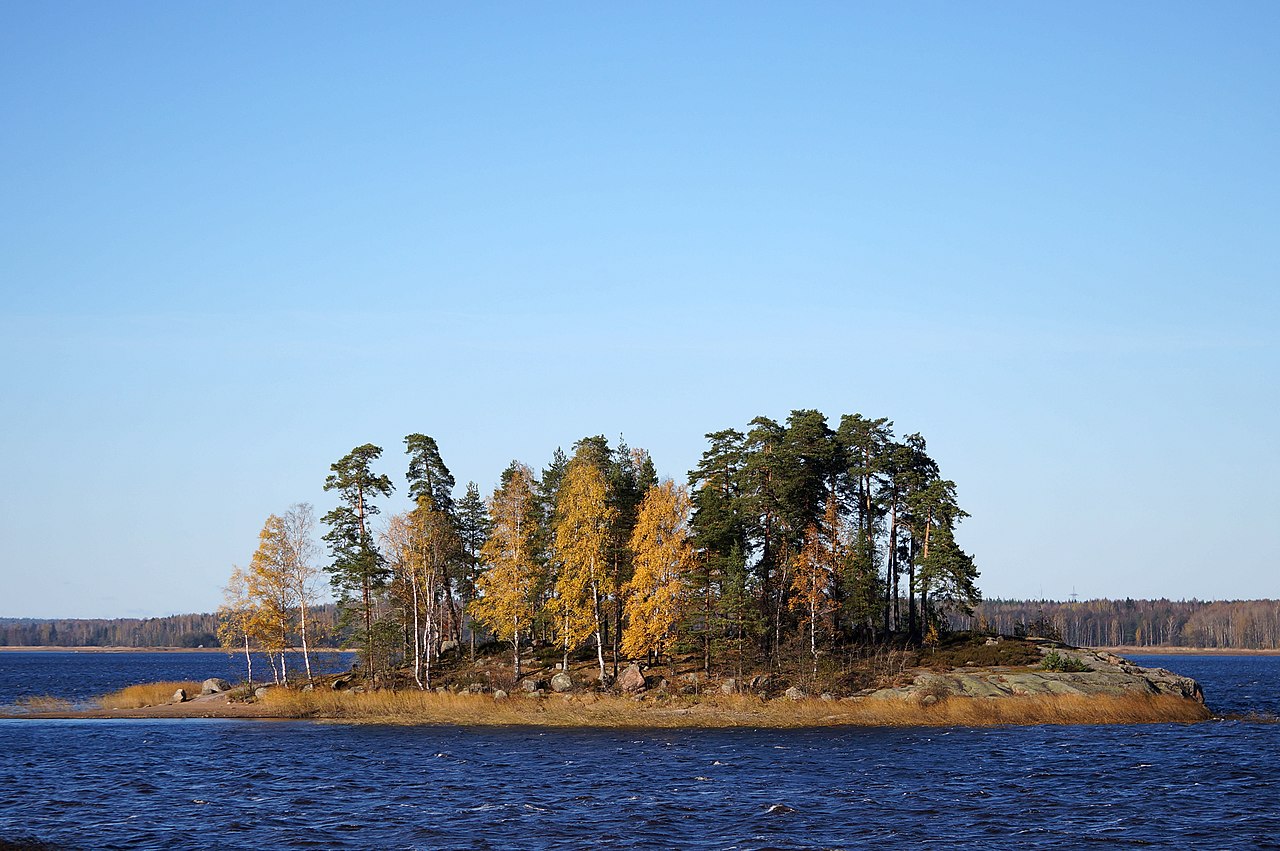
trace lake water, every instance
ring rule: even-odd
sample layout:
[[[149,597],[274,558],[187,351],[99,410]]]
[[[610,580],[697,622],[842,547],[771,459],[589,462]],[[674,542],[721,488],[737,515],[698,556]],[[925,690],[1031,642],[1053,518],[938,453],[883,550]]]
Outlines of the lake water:
[[[570,849],[575,848],[804,849],[929,846],[943,848],[1280,848],[1280,791],[1276,786],[1280,724],[1232,719],[1188,725],[910,729],[616,731],[355,726],[243,721],[47,721],[0,720],[0,843],[39,840],[55,847],[149,849],[177,845],[226,848]],[[1216,711],[1273,714],[1280,710],[1280,657],[1144,657],[1140,660],[1198,677]]]
[[[247,678],[244,655],[217,652],[173,651],[160,652],[132,651],[109,652],[68,650],[64,651],[0,651],[0,708],[28,697],[48,696],[83,704],[90,699],[133,684],[166,681],[203,680],[217,676],[237,683]],[[341,651],[318,651],[311,654],[312,673],[331,673],[349,669],[356,657],[354,653]],[[254,680],[260,682],[271,680],[271,667],[265,655],[253,654]],[[287,663],[292,675],[301,675],[304,670],[301,654],[288,654]]]

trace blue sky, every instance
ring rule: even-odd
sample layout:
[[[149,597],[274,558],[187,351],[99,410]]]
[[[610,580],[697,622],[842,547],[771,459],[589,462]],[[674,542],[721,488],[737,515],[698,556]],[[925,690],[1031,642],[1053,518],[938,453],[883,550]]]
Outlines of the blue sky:
[[[321,487],[330,463],[365,441],[385,447],[383,470],[403,482],[405,433],[433,434],[458,479],[490,488],[511,458],[542,467],[555,447],[598,432],[650,449],[662,474],[682,479],[704,448],[703,433],[800,408],[891,417],[901,433],[921,431],[972,516],[959,530],[989,596],[1277,597],[1276,522],[1280,191],[1280,6],[1260,4],[741,4],[550,5],[49,3],[0,7],[0,398],[0,578],[0,616],[119,616],[213,609],[233,563],[246,564],[265,516],[299,500],[332,507]]]

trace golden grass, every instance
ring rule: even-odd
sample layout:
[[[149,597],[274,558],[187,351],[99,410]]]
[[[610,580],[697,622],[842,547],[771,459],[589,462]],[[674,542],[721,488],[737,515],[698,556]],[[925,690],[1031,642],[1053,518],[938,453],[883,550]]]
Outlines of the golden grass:
[[[34,695],[19,698],[16,702],[17,706],[29,712],[66,712],[73,709],[73,704],[68,700],[47,695]]]
[[[202,685],[199,681],[165,681],[161,682],[134,685],[102,696],[96,701],[105,709],[133,709],[170,703],[175,692],[180,688],[185,689],[188,698],[200,695]]]
[[[737,727],[791,728],[833,726],[980,726],[1052,724],[1114,724],[1201,721],[1211,716],[1199,703],[1169,695],[1134,696],[1034,695],[991,698],[949,697],[928,705],[913,699],[826,701],[812,699],[765,701],[751,695],[717,695],[713,697],[639,701],[615,696],[578,695],[531,698],[518,694],[498,702],[492,696],[411,691],[377,691],[361,693],[272,689],[260,702],[274,716],[379,723],[481,725],[531,725],[555,727],[706,728]]]

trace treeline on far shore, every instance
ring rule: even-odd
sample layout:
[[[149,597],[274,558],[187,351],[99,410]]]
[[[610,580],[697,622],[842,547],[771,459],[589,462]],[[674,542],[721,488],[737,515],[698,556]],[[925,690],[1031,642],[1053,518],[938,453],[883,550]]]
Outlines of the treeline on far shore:
[[[1280,600],[1184,601],[1135,599],[1074,601],[996,600],[977,603],[973,617],[955,616],[951,626],[957,630],[982,629],[1009,635],[1053,632],[1065,642],[1079,646],[1199,647],[1223,649],[1280,649]],[[0,618],[0,646],[121,647],[217,647],[217,613],[196,613],[144,619],[46,619]],[[322,629],[318,647],[339,646],[337,605],[327,604],[311,608],[309,618]]]
[[[217,613],[192,613],[150,618],[80,619],[52,619],[0,618],[0,646],[19,647],[47,646],[62,647],[122,647],[153,648],[157,647],[212,648],[220,646],[217,635],[218,617]],[[338,612],[336,604],[324,604],[310,608],[308,617],[319,629],[319,639],[315,646],[336,647],[340,641],[338,630]]]
[[[1194,647],[1222,649],[1280,650],[1280,600],[1272,599],[1226,601],[1122,599],[1100,599],[1068,602],[994,599],[976,604],[972,617],[952,617],[952,628],[988,630],[1010,635],[1021,634],[1056,638],[1076,646]]]

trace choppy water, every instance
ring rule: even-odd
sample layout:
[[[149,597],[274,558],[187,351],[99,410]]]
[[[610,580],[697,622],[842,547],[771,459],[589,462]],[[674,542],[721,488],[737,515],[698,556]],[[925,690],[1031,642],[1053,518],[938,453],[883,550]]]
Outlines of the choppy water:
[[[656,732],[353,726],[241,721],[8,721],[0,721],[0,839],[32,838],[75,848],[131,848],[182,845],[229,848],[580,848],[801,849],[930,846],[948,848],[1280,848],[1280,791],[1275,761],[1280,749],[1280,725],[1241,721],[1141,726]],[[1280,707],[1280,658],[1159,658],[1158,664],[1200,677],[1214,707],[1237,704],[1226,689],[1243,683],[1255,710]]]
[[[17,703],[23,698],[48,696],[63,699],[77,704],[132,684],[165,681],[202,680],[218,676],[236,682],[246,679],[245,657],[217,652],[180,651],[132,651],[110,652],[69,650],[65,651],[0,651],[0,707]],[[350,668],[355,653],[320,650],[312,653],[312,670],[316,673],[341,671]],[[260,682],[271,678],[270,665],[265,657],[254,653],[254,678]],[[304,670],[300,653],[287,656],[288,668],[296,675]]]

